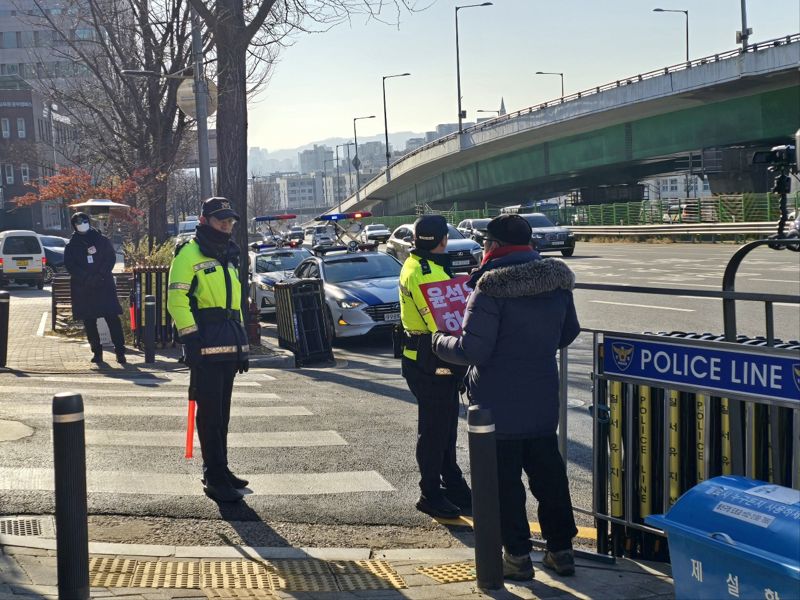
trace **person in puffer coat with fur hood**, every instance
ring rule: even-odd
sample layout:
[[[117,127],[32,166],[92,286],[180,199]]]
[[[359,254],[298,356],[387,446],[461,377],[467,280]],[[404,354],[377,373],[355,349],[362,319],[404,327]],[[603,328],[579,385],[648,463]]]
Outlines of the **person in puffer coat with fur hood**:
[[[574,574],[572,538],[577,534],[565,466],[557,444],[559,376],[556,359],[556,350],[567,346],[577,337],[580,328],[573,300],[574,274],[563,261],[543,258],[530,247],[531,227],[520,215],[502,215],[489,222],[484,243],[484,259],[481,267],[472,274],[470,285],[474,290],[469,298],[461,336],[455,337],[440,332],[433,336],[433,350],[442,359],[455,364],[470,365],[466,383],[471,404],[490,409],[495,422],[496,433],[504,575],[509,579],[524,580],[534,577],[530,555],[532,547],[526,509],[526,494],[521,479],[522,470],[527,475],[532,493],[539,502],[538,515],[547,550],[542,564],[562,575]]]

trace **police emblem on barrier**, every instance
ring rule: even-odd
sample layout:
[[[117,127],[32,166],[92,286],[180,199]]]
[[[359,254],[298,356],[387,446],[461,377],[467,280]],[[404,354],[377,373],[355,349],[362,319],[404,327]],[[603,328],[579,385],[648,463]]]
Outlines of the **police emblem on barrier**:
[[[800,392],[800,363],[792,365],[793,376],[793,380],[796,387]]]
[[[633,358],[634,346],[630,344],[616,342],[618,343],[612,343],[612,354],[614,362],[621,371],[625,371],[630,365]]]

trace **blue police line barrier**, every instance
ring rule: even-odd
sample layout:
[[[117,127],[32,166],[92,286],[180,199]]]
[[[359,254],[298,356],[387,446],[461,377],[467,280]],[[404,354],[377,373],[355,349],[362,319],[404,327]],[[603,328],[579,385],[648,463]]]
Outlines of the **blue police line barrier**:
[[[736,343],[724,342],[724,336],[679,332],[640,335],[599,331],[595,333],[594,406],[595,449],[594,454],[595,482],[593,496],[598,528],[597,552],[660,560],[669,558],[662,533],[644,523],[653,513],[666,512],[692,487],[717,475],[744,475],[779,485],[800,487],[800,352],[799,342],[739,336]],[[730,408],[735,403],[742,403],[743,410],[738,418]],[[738,444],[734,436],[736,424],[743,433]]]
[[[89,577],[87,506],[84,405],[80,393],[57,393],[52,400],[55,490],[55,511],[57,554],[57,580],[60,599],[88,600],[90,596]]]

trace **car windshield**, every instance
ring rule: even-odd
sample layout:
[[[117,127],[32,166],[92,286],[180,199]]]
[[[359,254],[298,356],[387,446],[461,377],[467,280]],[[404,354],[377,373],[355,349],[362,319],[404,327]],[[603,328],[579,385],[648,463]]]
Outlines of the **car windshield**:
[[[186,233],[190,233],[194,232],[196,228],[200,221],[184,221],[179,223],[178,230],[178,234]]]
[[[314,230],[316,234],[326,234],[326,236],[329,232],[327,227],[323,226],[319,226],[314,229]]]
[[[12,236],[7,238],[6,239],[3,248],[3,253],[8,254],[41,254],[42,250],[38,238],[31,236]]]
[[[452,225],[448,224],[448,239],[465,239],[465,236],[460,232]]]
[[[399,277],[401,266],[399,262],[390,256],[382,254],[361,254],[326,260],[323,264],[325,280],[330,283],[337,283],[349,281],[371,279],[387,277]]]
[[[472,228],[481,231],[485,231],[491,219],[477,219],[472,221]]]
[[[553,227],[555,226],[546,216],[542,215],[524,215],[524,217],[528,222],[532,228],[538,228]]]
[[[381,224],[370,224],[366,226],[366,230],[385,230],[387,229],[385,225]]]
[[[302,260],[312,255],[307,250],[303,250],[275,252],[267,254],[261,254],[256,257],[256,273],[265,273],[292,270],[298,266]]]
[[[53,248],[64,248],[66,245],[66,240],[62,238],[55,236],[40,236],[40,240],[43,246]]]
[[[298,226],[294,226],[290,228],[292,232],[302,232],[303,230],[303,228]]]

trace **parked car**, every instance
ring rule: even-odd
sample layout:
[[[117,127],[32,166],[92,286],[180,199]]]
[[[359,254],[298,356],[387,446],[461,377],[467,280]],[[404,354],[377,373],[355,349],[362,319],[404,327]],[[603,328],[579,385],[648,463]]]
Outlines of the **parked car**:
[[[331,230],[326,226],[315,226],[312,234],[311,245],[312,247],[323,246],[333,246],[335,242]]]
[[[461,232],[452,225],[448,223],[448,231],[447,252],[451,257],[451,263],[454,272],[469,272],[480,264],[482,257],[482,250],[481,245],[471,239],[466,238]],[[404,224],[395,229],[388,241],[386,252],[402,262],[408,257],[413,244],[414,224]]]
[[[368,243],[373,242],[386,243],[391,235],[391,233],[385,225],[372,223],[373,224],[367,224],[361,232],[360,239],[363,243]]]
[[[293,275],[298,278],[320,278],[323,283],[328,317],[331,323],[335,337],[347,337],[363,335],[377,329],[389,329],[400,320],[399,291],[399,276],[402,265],[394,258],[382,252],[373,251],[338,251],[310,257],[298,266]]]
[[[465,237],[472,239],[482,246],[485,236],[487,227],[491,219],[487,218],[482,218],[480,219],[467,219],[460,222],[457,228]]]
[[[47,262],[44,250],[38,236],[34,231],[26,230],[9,230],[0,232],[0,285],[6,285],[11,282],[22,283],[42,289],[44,285],[44,272]]]
[[[40,241],[44,249],[46,259],[46,263],[44,269],[44,280],[45,284],[50,284],[55,274],[66,272],[64,264],[64,253],[66,245],[69,241],[67,238],[57,236],[39,235]]]
[[[292,240],[297,240],[301,242],[305,241],[305,232],[301,226],[292,226],[289,230],[285,238],[291,241]]]
[[[199,219],[195,216],[191,216],[185,221],[178,222],[177,230],[176,243],[193,238],[196,228],[199,224]]]
[[[519,215],[528,221],[532,229],[532,242],[538,252],[560,251],[563,256],[568,257],[574,255],[575,245],[575,235],[565,227],[555,225],[544,214],[538,213],[531,213]]]
[[[276,311],[274,292],[275,284],[291,276],[295,268],[305,259],[312,255],[307,249],[298,247],[294,248],[284,247],[250,252],[251,283],[250,288],[250,298],[259,308],[261,314],[272,314]]]

